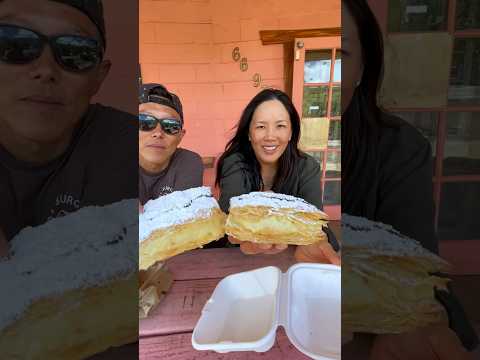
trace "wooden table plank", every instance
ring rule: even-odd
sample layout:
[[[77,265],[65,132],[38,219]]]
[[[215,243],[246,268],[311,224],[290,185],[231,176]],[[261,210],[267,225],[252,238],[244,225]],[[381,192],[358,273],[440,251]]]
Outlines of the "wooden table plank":
[[[306,360],[310,358],[301,353],[291,344],[282,328],[279,328],[274,346],[268,351],[264,353],[248,352],[235,352],[224,354],[217,353],[212,351],[198,351],[194,349],[191,344],[191,333],[178,334],[163,336],[149,337],[140,339],[139,356],[139,360],[186,360],[219,360],[227,358],[230,360],[250,360],[254,359],[291,360]]]
[[[209,298],[220,279],[207,279],[203,280],[197,280],[175,281],[172,286],[169,292],[158,307],[153,311],[148,318],[140,320],[139,333],[140,337],[146,336],[161,335],[183,332],[193,331],[194,327],[200,316],[203,307]]]
[[[271,265],[279,267],[285,272],[289,267],[295,263],[294,254],[295,247],[292,247],[278,254],[272,255],[245,255],[237,248],[223,248],[201,249],[188,252],[172,258],[167,261],[167,267],[174,275],[175,280],[205,279],[222,278],[231,274],[250,270]]]

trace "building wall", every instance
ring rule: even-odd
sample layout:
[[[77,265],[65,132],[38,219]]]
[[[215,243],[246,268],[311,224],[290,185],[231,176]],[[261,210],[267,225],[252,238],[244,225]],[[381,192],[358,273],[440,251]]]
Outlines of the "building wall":
[[[274,30],[303,29],[340,26],[340,0],[247,0],[243,1],[233,0],[140,0],[139,6],[139,55],[144,83],[153,82],[162,83],[181,97],[184,107],[187,134],[181,145],[198,152],[203,156],[217,156],[222,152],[243,109],[251,98],[264,86],[271,86],[284,90],[284,58],[282,45],[261,45],[259,30]],[[248,70],[243,73],[240,69],[240,62],[233,61],[232,50],[238,46],[241,57],[247,58]],[[255,74],[261,74],[262,82],[259,87],[254,86],[253,78]]]
[[[138,68],[138,31],[137,18],[132,16],[132,14],[137,14],[139,5],[137,0],[122,0],[122,6],[118,6],[118,0],[103,0],[104,7],[107,38],[107,51],[105,57],[112,62],[112,67],[110,72],[99,92],[93,101],[114,107],[134,114],[138,112],[138,78],[136,69]]]

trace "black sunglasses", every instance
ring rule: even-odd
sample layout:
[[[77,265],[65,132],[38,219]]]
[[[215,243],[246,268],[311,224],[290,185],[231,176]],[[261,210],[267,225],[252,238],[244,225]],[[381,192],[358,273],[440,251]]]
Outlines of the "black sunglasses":
[[[103,48],[99,41],[93,38],[77,35],[60,35],[48,37],[33,30],[23,27],[12,25],[0,24],[0,60],[9,64],[26,64],[32,62],[40,57],[46,44],[49,44],[52,50],[58,64],[68,71],[73,72],[85,72],[97,66],[103,60]]]
[[[151,131],[155,129],[159,123],[162,130],[167,134],[172,135],[176,135],[181,131],[182,127],[181,121],[177,119],[172,118],[162,119],[158,119],[152,115],[144,114],[139,114],[139,130],[144,131]]]

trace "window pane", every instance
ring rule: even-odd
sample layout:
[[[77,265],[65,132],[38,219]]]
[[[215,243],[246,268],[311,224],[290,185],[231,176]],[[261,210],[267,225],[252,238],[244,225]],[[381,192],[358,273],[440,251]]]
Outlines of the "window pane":
[[[480,29],[480,1],[464,0],[457,0],[456,17],[456,30],[475,29]]]
[[[328,152],[327,155],[326,170],[326,174],[324,175],[328,178],[340,178],[341,176],[341,152]]]
[[[477,200],[480,198],[480,182],[452,182],[452,183],[442,183],[442,192],[440,208],[438,231],[438,236],[440,240],[453,240],[457,239],[461,240],[480,239],[480,226],[478,226],[478,215],[480,212],[480,201]]]
[[[339,86],[335,86],[333,87],[332,88],[332,102],[331,113],[331,117],[334,117],[341,116],[341,87]]]
[[[339,120],[330,120],[329,128],[328,143],[328,147],[333,148],[340,148],[341,146],[341,121]]]
[[[341,82],[341,54],[340,50],[337,50],[336,53],[336,58],[334,68],[334,77],[333,82]]]
[[[321,86],[319,87],[304,87],[303,106],[303,117],[326,117],[327,115],[328,86]]]
[[[310,155],[313,157],[317,160],[320,165],[321,172],[322,170],[323,172],[323,160],[324,152],[318,151],[311,151],[306,153]]]
[[[480,112],[475,113],[471,112],[454,112],[448,114],[446,134],[446,141],[444,149],[443,172],[443,176],[454,175],[480,175]]]
[[[304,68],[304,83],[327,83],[330,81],[331,59],[332,55],[331,51],[326,51],[306,51],[306,56]]]
[[[452,65],[450,77],[450,84],[448,96],[450,104],[480,104],[480,39],[470,38],[468,39],[456,39],[454,45],[454,49]]]
[[[324,189],[323,204],[326,205],[339,205],[341,201],[341,182],[339,181],[326,181],[325,184]]]
[[[303,118],[301,121],[301,136],[299,146],[302,149],[306,151],[311,150],[323,150],[327,148],[329,128],[329,122],[327,118]]]
[[[448,0],[389,0],[388,32],[431,31],[443,31],[447,29]]]

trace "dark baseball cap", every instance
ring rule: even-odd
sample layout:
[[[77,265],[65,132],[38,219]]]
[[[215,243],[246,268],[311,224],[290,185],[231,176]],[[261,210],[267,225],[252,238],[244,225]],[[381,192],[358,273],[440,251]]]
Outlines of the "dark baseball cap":
[[[160,84],[152,83],[140,85],[139,99],[139,103],[155,103],[167,106],[175,110],[179,114],[183,124],[183,110],[181,102],[178,96],[173,93],[169,92],[166,87]]]
[[[97,28],[101,36],[103,44],[104,50],[106,47],[106,31],[104,17],[103,5],[102,0],[50,0],[74,7],[80,11],[87,15]]]

